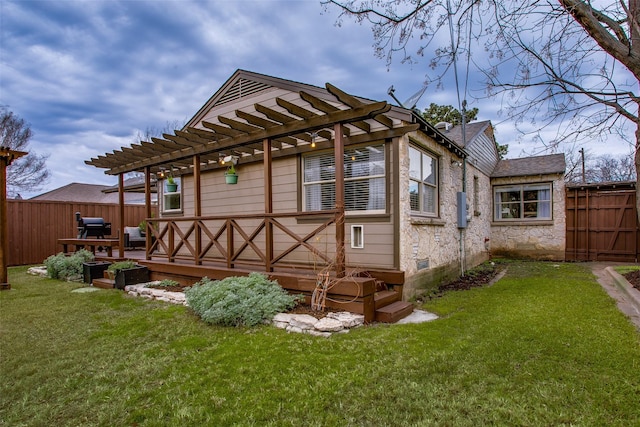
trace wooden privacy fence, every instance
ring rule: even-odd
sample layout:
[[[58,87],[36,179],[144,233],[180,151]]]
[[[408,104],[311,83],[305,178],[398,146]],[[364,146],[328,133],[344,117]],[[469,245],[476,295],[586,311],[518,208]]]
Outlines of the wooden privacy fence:
[[[640,254],[640,233],[637,216],[635,183],[612,183],[608,184],[589,184],[566,187],[566,244],[565,259],[569,261],[604,261],[637,262]]]
[[[112,224],[112,236],[116,237],[120,228],[119,219],[119,206],[115,204],[104,204],[48,201],[8,200],[7,212],[9,248],[7,265],[12,266],[21,265],[38,264],[51,255],[61,252],[62,248],[57,243],[57,239],[76,237],[78,232],[75,217],[75,212],[80,212],[83,217],[101,217]],[[145,217],[145,205],[125,205],[125,226],[137,226]]]

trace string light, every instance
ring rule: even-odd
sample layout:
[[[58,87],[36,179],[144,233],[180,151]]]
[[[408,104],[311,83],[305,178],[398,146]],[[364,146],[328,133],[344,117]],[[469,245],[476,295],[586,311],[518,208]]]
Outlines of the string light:
[[[315,139],[317,135],[317,134],[317,133],[315,132],[311,133],[311,135],[312,140],[311,143],[311,148],[315,148],[316,146]]]

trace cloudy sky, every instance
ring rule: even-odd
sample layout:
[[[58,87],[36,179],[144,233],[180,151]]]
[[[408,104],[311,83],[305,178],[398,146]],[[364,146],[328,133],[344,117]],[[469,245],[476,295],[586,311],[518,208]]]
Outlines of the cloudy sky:
[[[31,151],[51,156],[46,163],[53,176],[42,192],[75,182],[113,185],[117,181],[100,169],[86,165],[84,161],[135,142],[135,137],[149,128],[162,129],[169,123],[185,123],[238,68],[319,86],[329,82],[351,94],[395,103],[386,93],[392,84],[400,101],[404,101],[421,88],[428,72],[427,61],[410,65],[396,61],[388,69],[384,61],[373,56],[371,27],[347,21],[340,27],[335,26],[338,10],[325,11],[318,0],[219,0],[215,1],[165,0],[18,1],[0,0],[0,104],[27,121],[34,132],[30,145]],[[479,107],[479,120],[492,120],[497,126],[497,142],[510,145],[509,157],[541,152],[541,147],[515,141],[513,126],[498,119],[495,101],[474,100],[469,96],[469,108]],[[421,110],[431,102],[457,106],[456,85],[450,84],[442,89],[429,88],[417,105]],[[607,153],[621,154],[629,153],[628,143],[608,144]],[[481,89],[481,83],[471,75],[469,88]],[[22,194],[26,198],[36,194]]]

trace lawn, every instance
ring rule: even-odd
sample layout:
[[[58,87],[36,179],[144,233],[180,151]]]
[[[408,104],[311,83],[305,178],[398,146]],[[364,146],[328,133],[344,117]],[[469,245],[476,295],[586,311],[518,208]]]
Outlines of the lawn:
[[[620,426],[640,425],[640,336],[594,279],[586,265],[510,262],[505,277],[490,287],[448,293],[425,304],[425,309],[440,314],[440,320],[417,325],[371,325],[326,339],[291,333],[264,325],[251,328],[210,327],[199,320],[187,308],[129,297],[116,289],[88,293],[71,293],[82,285],[27,276],[23,267],[8,270],[13,290],[0,292],[0,426],[217,426],[232,425],[283,426],[414,426],[545,425]]]

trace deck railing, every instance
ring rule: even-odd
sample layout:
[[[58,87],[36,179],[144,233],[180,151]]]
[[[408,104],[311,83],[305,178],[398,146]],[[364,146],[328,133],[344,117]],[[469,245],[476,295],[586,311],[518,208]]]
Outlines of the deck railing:
[[[277,267],[290,268],[315,268],[335,264],[335,255],[341,249],[336,246],[338,228],[344,226],[344,214],[339,210],[329,210],[318,212],[304,212],[236,215],[169,218],[147,218],[147,259],[164,258],[170,262],[189,261],[201,266],[204,262],[213,262],[224,263],[227,268],[251,267],[271,272]]]

